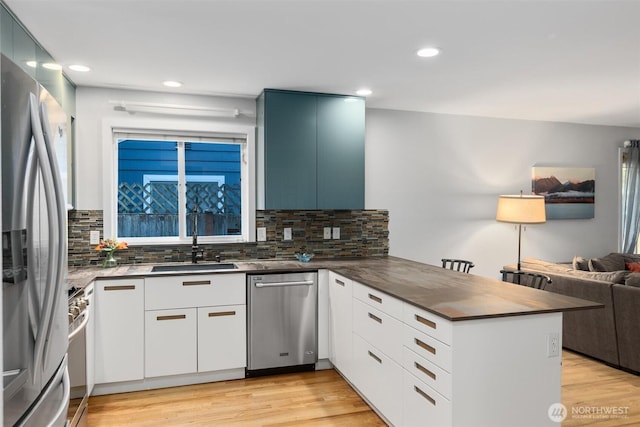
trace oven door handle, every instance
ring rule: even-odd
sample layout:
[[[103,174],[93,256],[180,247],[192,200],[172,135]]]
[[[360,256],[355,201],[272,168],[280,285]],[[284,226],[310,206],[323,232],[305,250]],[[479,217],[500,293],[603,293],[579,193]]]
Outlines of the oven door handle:
[[[88,324],[90,314],[88,309],[83,312],[83,314],[84,318],[80,324],[70,333],[68,337],[69,343],[71,343],[76,336],[86,328],[87,322]]]
[[[310,286],[314,285],[314,281],[286,281],[284,282],[268,282],[270,283],[259,282],[255,283],[255,288],[272,287],[296,286]]]

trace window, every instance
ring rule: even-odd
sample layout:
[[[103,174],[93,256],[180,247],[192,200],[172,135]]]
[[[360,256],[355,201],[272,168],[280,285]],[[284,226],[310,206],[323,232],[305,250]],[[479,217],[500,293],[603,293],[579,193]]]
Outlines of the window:
[[[253,128],[246,128],[245,132],[235,133],[186,131],[182,132],[152,131],[148,129],[119,129],[112,127],[113,180],[105,195],[105,235],[126,240],[131,244],[163,244],[190,243],[195,231],[200,243],[214,243],[254,241],[255,215],[253,203],[252,166],[251,158],[253,139]]]

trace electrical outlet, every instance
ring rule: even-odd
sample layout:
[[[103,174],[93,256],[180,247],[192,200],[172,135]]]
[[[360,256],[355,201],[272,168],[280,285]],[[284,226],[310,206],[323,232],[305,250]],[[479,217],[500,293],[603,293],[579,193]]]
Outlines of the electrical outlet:
[[[284,228],[284,235],[283,240],[287,241],[288,240],[292,240],[292,229],[290,228]]]
[[[323,234],[323,238],[326,239],[331,239],[332,231],[331,227],[324,227]]]
[[[333,227],[332,232],[332,238],[335,240],[339,240],[340,238],[340,227]]]
[[[95,231],[90,231],[90,235],[89,238],[90,244],[95,245],[99,244],[100,242],[100,231],[94,230]]]
[[[266,227],[258,227],[257,230],[257,241],[262,242],[266,241],[267,239]]]
[[[547,357],[558,357],[560,354],[560,340],[559,333],[551,333],[547,335]]]

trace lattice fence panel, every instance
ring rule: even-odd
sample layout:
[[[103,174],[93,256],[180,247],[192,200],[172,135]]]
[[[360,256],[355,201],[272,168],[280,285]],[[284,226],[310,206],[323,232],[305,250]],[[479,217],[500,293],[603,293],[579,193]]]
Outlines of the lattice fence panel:
[[[129,184],[125,183],[120,184],[118,195],[118,235],[130,237],[172,236],[178,236],[177,183],[159,183],[155,182],[144,185],[136,183]],[[198,203],[198,234],[202,236],[213,235],[235,235],[241,233],[241,185],[224,185],[220,186],[216,183],[188,183],[187,190],[187,223],[191,224],[193,207],[196,199]],[[189,235],[192,231],[190,224],[187,228]]]

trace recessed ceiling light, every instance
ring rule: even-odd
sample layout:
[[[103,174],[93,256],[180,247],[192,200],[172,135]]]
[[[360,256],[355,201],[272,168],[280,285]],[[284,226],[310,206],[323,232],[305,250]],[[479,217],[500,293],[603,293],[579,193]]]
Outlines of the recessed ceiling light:
[[[59,64],[55,63],[44,63],[42,66],[47,69],[52,70],[61,70],[62,68],[63,67]]]
[[[35,68],[37,67],[37,61],[33,60],[29,60],[31,61],[27,61],[26,64],[28,67]]]
[[[182,83],[177,81],[174,81],[168,80],[163,82],[163,85],[167,87],[177,88],[182,86]]]
[[[417,51],[417,55],[421,57],[426,57],[424,58],[433,57],[439,55],[440,51],[439,49],[435,48],[424,48]]]
[[[88,66],[83,65],[79,64],[72,64],[74,65],[69,65],[68,68],[74,71],[81,72],[87,72],[91,70]]]
[[[372,90],[365,88],[364,88],[356,91],[356,94],[360,96],[368,96],[372,94]]]

